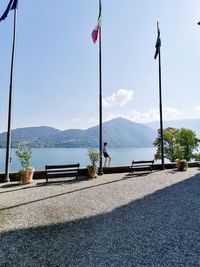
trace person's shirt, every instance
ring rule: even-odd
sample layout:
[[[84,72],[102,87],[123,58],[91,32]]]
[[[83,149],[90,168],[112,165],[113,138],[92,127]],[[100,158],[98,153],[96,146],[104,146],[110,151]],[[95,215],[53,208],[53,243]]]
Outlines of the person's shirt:
[[[107,153],[107,147],[105,146],[103,146],[103,153]]]

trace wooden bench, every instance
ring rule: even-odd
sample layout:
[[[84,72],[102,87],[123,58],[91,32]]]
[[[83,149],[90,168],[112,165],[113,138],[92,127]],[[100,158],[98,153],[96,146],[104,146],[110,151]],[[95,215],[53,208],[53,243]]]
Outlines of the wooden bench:
[[[77,164],[59,165],[47,165],[45,166],[46,176],[46,181],[48,184],[48,179],[55,178],[62,178],[71,177],[75,176],[75,180],[78,180],[79,170],[80,165],[79,163]]]
[[[134,160],[133,159],[132,164],[129,168],[129,174],[132,174],[137,171],[148,171],[149,173],[152,172],[152,168],[154,163],[154,160],[140,161],[136,161]]]

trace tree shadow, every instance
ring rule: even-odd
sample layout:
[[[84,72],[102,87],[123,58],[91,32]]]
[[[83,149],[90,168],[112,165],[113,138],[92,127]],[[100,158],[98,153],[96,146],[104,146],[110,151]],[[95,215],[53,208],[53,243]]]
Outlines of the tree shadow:
[[[200,175],[196,175],[186,180],[157,191],[144,197],[117,208],[109,212],[86,218],[79,219],[53,225],[24,229],[15,230],[1,234],[0,266],[92,266],[149,266],[200,266]]]

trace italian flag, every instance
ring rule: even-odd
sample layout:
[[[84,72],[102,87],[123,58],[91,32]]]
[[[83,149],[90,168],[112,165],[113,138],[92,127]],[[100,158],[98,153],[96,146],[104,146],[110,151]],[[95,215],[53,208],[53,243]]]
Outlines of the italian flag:
[[[101,12],[102,8],[102,4],[100,4],[99,14],[97,22],[97,24],[93,30],[91,35],[92,37],[92,39],[94,43],[95,44],[98,38],[99,33],[101,26],[101,14],[102,16]]]

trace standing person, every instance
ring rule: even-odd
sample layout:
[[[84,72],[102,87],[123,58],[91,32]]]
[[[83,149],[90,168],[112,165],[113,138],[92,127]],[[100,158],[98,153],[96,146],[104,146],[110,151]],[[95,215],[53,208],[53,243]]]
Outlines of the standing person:
[[[105,158],[104,167],[106,167],[107,159],[109,159],[108,162],[108,167],[110,167],[111,157],[108,153],[107,150],[107,142],[104,142],[103,151],[102,149],[104,157]]]

